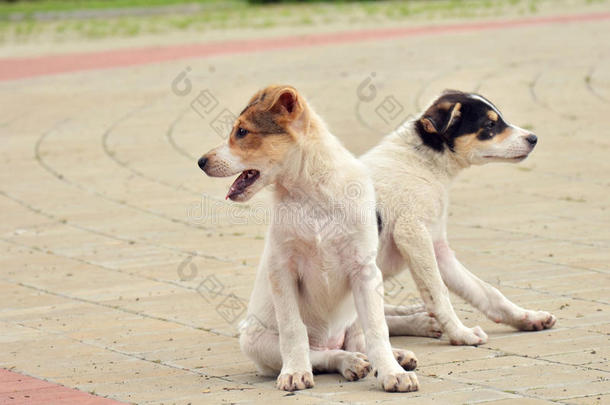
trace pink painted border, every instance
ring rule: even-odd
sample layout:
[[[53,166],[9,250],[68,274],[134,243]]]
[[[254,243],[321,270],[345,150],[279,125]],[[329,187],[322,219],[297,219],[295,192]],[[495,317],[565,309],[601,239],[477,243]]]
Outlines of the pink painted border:
[[[0,368],[0,404],[5,405],[39,405],[43,404],[64,405],[124,405],[125,403],[97,396],[60,385]]]
[[[254,52],[321,45],[337,44],[435,34],[494,30],[551,24],[605,20],[610,19],[610,12],[583,14],[463,23],[381,29],[371,29],[309,35],[245,40],[236,40],[210,43],[181,45],[76,53],[24,58],[10,58],[0,59],[0,81],[4,81],[55,74],[141,65],[172,60],[192,58],[203,58],[218,55]]]

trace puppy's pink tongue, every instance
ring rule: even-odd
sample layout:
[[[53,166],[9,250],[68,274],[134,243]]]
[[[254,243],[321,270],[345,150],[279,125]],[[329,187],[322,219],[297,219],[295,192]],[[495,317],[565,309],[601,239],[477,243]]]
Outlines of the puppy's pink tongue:
[[[240,179],[238,178],[230,187],[225,198],[225,200],[229,199],[236,194],[238,194],[237,189],[238,191],[238,188],[235,183]]]
[[[241,173],[236,179],[231,186],[225,198],[233,200],[237,196],[241,194],[252,184],[257,180],[259,176],[259,172],[256,170],[246,170]]]
[[[246,182],[247,172],[245,171],[239,175],[230,187],[230,188],[225,198],[226,199],[230,199],[236,195],[237,195],[243,192],[246,186]]]

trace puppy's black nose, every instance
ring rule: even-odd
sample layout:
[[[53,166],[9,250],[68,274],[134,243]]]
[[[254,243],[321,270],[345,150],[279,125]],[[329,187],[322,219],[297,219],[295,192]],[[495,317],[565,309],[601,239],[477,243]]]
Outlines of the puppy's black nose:
[[[527,136],[526,139],[529,144],[533,146],[536,145],[537,141],[537,136],[533,134],[531,134]]]
[[[202,157],[198,160],[198,166],[201,168],[199,169],[205,170],[205,166],[206,166],[208,160],[206,156]]]

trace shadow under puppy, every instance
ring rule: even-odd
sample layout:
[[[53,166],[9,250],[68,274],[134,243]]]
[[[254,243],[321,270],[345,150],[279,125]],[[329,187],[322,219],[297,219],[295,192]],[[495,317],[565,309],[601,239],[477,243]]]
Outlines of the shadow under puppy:
[[[426,309],[438,322],[433,322],[417,309],[387,305],[385,311],[391,335],[422,335],[438,337],[441,331],[447,334],[453,345],[478,345],[487,342],[487,336],[480,327],[467,328],[458,318],[450,302],[447,287],[496,322],[510,325],[521,330],[539,330],[553,327],[556,318],[548,312],[527,310],[511,302],[497,289],[475,276],[460,263],[449,246],[447,235],[447,223],[450,185],[457,174],[471,165],[480,165],[490,162],[519,162],[527,158],[537,142],[537,137],[528,131],[508,123],[494,104],[480,95],[450,90],[440,95],[417,119],[406,122],[360,159],[370,169],[376,190],[380,228],[380,244],[377,262],[385,277],[391,277],[408,267],[424,301]]]
[[[227,197],[234,201],[246,201],[266,185],[274,185],[271,219],[246,318],[240,327],[240,344],[243,352],[251,358],[262,374],[277,375],[277,388],[289,391],[311,388],[314,384],[312,372],[340,372],[348,381],[365,377],[373,366],[379,383],[385,391],[413,391],[419,389],[415,373],[407,371],[415,368],[416,360],[412,352],[391,348],[384,315],[382,275],[375,262],[378,241],[374,189],[365,166],[343,147],[294,88],[287,86],[270,86],[256,93],[236,120],[228,142],[210,151],[199,160],[199,165],[208,176],[223,177],[241,173],[230,187]]]

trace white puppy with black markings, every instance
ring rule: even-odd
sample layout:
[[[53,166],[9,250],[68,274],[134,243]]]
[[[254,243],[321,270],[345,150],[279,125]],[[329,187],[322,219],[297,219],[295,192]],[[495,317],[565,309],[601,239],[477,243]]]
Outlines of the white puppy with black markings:
[[[413,391],[419,389],[415,373],[416,359],[411,351],[391,348],[384,313],[381,273],[375,262],[378,243],[374,189],[366,167],[342,146],[294,88],[287,86],[270,86],[254,95],[237,119],[227,143],[210,151],[199,160],[199,165],[209,176],[224,177],[241,173],[230,188],[226,197],[234,201],[246,201],[266,185],[274,185],[271,219],[245,322],[241,326],[240,344],[243,352],[251,358],[261,373],[277,375],[277,388],[290,391],[314,387],[313,372],[340,372],[348,381],[364,378],[373,366],[380,386],[387,391]]]
[[[490,162],[519,162],[525,159],[537,144],[537,137],[528,131],[508,123],[492,103],[480,95],[447,90],[431,104],[419,118],[405,123],[361,158],[371,172],[376,191],[380,232],[380,244],[377,262],[385,278],[393,276],[408,267],[424,301],[426,310],[437,322],[426,320],[425,313],[406,307],[386,306],[386,316],[391,335],[421,335],[438,337],[442,330],[453,345],[478,345],[487,342],[487,334],[479,327],[468,328],[460,321],[451,305],[447,287],[496,322],[510,325],[521,330],[539,330],[553,327],[556,318],[547,312],[523,309],[509,300],[497,289],[475,276],[460,263],[449,246],[447,235],[447,222],[450,186],[457,174],[465,168]]]

